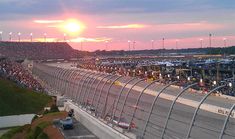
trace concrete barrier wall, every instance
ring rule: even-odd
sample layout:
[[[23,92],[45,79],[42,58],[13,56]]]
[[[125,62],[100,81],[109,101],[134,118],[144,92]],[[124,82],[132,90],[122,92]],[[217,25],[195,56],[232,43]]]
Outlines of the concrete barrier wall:
[[[6,116],[0,117],[0,128],[5,128],[17,126],[22,126],[26,124],[31,124],[32,120],[35,115],[36,114],[23,114],[25,115],[20,115]]]
[[[81,123],[89,130],[99,138],[102,139],[129,139],[128,137],[124,135],[113,129],[96,118],[92,116],[83,110],[79,107],[73,104],[72,102],[68,101],[64,104],[66,112],[67,111],[71,110],[69,109],[74,109],[74,117]]]

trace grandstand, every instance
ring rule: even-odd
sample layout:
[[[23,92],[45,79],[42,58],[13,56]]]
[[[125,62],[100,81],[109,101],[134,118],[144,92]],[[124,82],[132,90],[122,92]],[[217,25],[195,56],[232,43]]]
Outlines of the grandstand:
[[[81,52],[78,51],[72,48],[68,43],[64,42],[0,42],[0,56],[6,58],[17,60],[22,60],[26,58],[29,59],[34,60],[38,60],[57,59],[67,59],[76,58],[79,56],[81,56]]]

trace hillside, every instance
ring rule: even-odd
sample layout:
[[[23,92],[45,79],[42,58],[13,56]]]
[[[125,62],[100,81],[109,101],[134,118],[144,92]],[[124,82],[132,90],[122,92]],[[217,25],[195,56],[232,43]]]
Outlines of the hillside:
[[[51,100],[51,98],[50,97],[46,95],[41,93],[37,93],[30,90],[18,87],[16,84],[8,80],[6,80],[2,78],[0,78],[0,116],[14,115],[18,114],[22,114],[37,113],[43,109]]]

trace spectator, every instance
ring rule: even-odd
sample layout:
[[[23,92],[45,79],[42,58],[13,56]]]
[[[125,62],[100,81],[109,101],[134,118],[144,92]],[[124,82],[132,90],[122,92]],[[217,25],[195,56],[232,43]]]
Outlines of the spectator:
[[[1,60],[0,63],[0,76],[5,77],[15,82],[19,85],[25,88],[28,88],[38,92],[42,92],[43,90],[43,89],[39,82],[33,78],[33,76],[25,69],[24,68],[21,64],[13,61],[7,60]]]

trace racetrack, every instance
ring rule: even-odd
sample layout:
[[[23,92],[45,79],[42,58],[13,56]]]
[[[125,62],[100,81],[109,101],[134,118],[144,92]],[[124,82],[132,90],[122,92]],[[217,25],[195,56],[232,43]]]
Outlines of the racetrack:
[[[64,64],[59,63],[59,68],[70,69],[66,72],[75,72],[72,74],[65,74],[61,77],[69,79],[67,83],[65,80],[58,80],[53,82],[47,78],[48,83],[52,83],[52,87],[65,94],[69,98],[73,99],[77,103],[87,102],[87,100],[95,106],[97,115],[102,117],[107,114],[125,117],[128,121],[132,121],[137,125],[138,129],[131,129],[131,132],[135,133],[138,137],[142,136],[144,131],[144,138],[161,138],[162,133],[172,101],[182,89],[178,87],[172,86],[165,89],[159,96],[156,102],[153,106],[153,110],[150,114],[150,109],[154,100],[158,94],[166,85],[158,83],[151,85],[140,97],[140,94],[143,89],[148,83],[144,81],[137,83],[138,79],[133,79],[125,88],[121,93],[119,100],[118,97],[122,88],[131,78],[129,77],[122,77],[119,79],[117,84],[111,86],[108,96],[108,89],[112,82],[119,76],[108,76],[103,74],[97,77],[98,73],[90,74],[85,74],[92,71],[86,71],[73,68],[71,69],[70,63]],[[219,109],[228,111],[235,102],[234,100],[230,100],[214,96],[209,96],[201,106],[197,114],[190,134],[190,138],[210,139],[219,138],[227,113],[223,114]],[[188,89],[177,100],[172,110],[165,132],[164,137],[165,139],[186,138],[194,112],[199,103],[205,95],[193,92]],[[230,139],[235,138],[235,131],[234,110],[224,132],[223,138]],[[58,64],[50,64],[50,66],[58,67]],[[138,84],[130,90],[130,89],[134,83]],[[146,126],[146,123],[148,116],[150,119]],[[136,101],[139,96],[139,102]],[[102,80],[105,75],[107,77]],[[144,130],[145,126],[147,130]],[[107,101],[105,106],[106,99]],[[56,73],[53,69],[54,73]],[[129,95],[127,95],[129,91]]]

